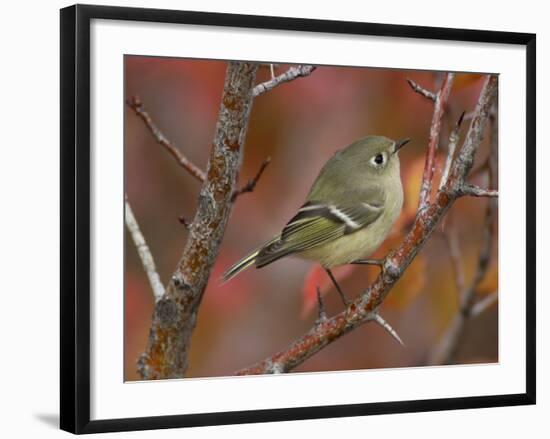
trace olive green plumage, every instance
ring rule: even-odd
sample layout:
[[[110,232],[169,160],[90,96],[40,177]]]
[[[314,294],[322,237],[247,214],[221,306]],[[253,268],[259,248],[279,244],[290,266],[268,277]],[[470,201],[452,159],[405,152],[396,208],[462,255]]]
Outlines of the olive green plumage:
[[[278,235],[228,269],[222,279],[227,281],[245,269],[253,265],[260,268],[288,255],[293,255],[318,262],[326,268],[349,263],[356,260],[369,257],[383,242],[401,211],[403,198],[398,151],[409,139],[397,142],[382,136],[368,136],[357,141],[339,151],[327,161],[312,186],[304,204]]]

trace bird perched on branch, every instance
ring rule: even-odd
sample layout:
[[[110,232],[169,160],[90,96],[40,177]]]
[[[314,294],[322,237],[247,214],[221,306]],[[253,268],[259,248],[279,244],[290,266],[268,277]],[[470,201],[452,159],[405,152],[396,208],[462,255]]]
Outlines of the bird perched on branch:
[[[410,139],[395,141],[382,136],[368,136],[351,144],[331,157],[323,167],[311,188],[305,202],[279,234],[239,261],[224,273],[223,280],[227,281],[249,267],[261,268],[281,258],[292,255],[321,263],[345,302],[345,298],[330,269],[335,266],[353,263],[358,264],[380,263],[379,261],[364,259],[372,255],[385,239],[401,211],[403,203],[403,193],[398,152]]]

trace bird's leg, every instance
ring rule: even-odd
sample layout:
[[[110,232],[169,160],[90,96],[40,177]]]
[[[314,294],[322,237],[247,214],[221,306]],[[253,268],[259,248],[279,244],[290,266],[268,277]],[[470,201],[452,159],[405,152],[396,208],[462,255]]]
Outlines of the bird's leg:
[[[327,320],[327,317],[325,309],[321,291],[319,286],[317,286],[317,290],[318,310],[318,318],[316,322],[315,323],[316,326],[318,326]]]
[[[349,301],[346,297],[336,280],[333,274],[330,269],[326,268],[325,269],[326,273],[327,273],[337,290],[343,302],[346,307],[348,306],[350,302]]]

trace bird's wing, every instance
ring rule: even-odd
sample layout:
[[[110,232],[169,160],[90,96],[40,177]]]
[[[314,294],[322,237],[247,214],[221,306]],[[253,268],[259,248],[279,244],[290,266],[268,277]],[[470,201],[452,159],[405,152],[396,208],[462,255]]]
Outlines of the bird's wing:
[[[330,203],[308,201],[288,223],[283,230],[279,238],[270,242],[261,249],[255,259],[255,265],[259,268],[290,254],[310,249],[334,240],[344,235],[350,234],[367,226],[373,222],[382,214],[383,206],[382,202]]]

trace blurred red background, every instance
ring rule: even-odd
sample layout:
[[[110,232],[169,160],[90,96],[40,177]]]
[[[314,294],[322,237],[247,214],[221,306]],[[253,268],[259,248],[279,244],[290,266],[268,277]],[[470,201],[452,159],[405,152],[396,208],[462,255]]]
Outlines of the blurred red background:
[[[434,72],[321,66],[310,76],[283,85],[255,99],[250,120],[239,186],[255,175],[263,159],[271,156],[271,161],[253,193],[241,196],[234,206],[225,237],[199,313],[197,327],[193,336],[188,377],[228,375],[281,349],[309,329],[316,318],[316,302],[307,314],[303,290],[322,281],[329,315],[343,310],[341,301],[329,283],[312,272],[313,264],[299,259],[286,258],[260,270],[250,269],[222,286],[219,277],[232,263],[279,231],[299,208],[322,165],[338,149],[365,135],[376,134],[396,139],[409,137],[413,140],[400,152],[402,177],[405,187],[405,206],[392,235],[375,256],[382,256],[397,245],[414,217],[433,107],[428,100],[411,91],[405,79],[410,78],[429,89],[437,90],[442,75]],[[457,294],[454,275],[443,235],[436,232],[382,305],[381,313],[406,343],[403,348],[377,325],[367,324],[332,344],[299,367],[296,372],[422,366],[457,310]],[[125,97],[139,96],[160,130],[193,162],[205,169],[219,108],[226,63],[217,61],[125,56]],[[200,184],[188,174],[157,144],[141,120],[125,106],[125,191],[153,254],[162,280],[165,284],[181,255],[188,233],[177,217],[193,218]],[[125,379],[137,380],[136,360],[145,347],[153,309],[153,296],[131,238],[125,234]],[[486,199],[461,199],[454,205],[444,224],[457,230],[467,282],[471,279],[476,265]],[[495,305],[469,324],[457,357],[457,363],[498,361],[498,311]],[[445,150],[450,130],[461,113],[474,109],[481,86],[480,74],[457,74],[439,145]],[[349,297],[357,296],[379,272],[373,267],[358,266],[352,269],[340,268],[341,284]],[[495,245],[489,274],[477,292],[486,295],[498,289],[497,249]],[[490,151],[486,140],[476,158],[480,164]],[[260,68],[258,82],[270,79],[269,67]],[[278,65],[275,73],[282,73],[288,66]],[[469,124],[463,123],[462,135]]]

